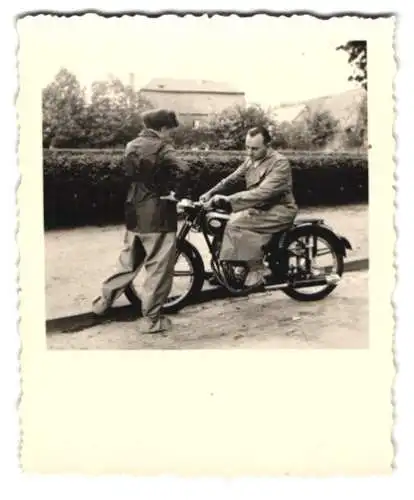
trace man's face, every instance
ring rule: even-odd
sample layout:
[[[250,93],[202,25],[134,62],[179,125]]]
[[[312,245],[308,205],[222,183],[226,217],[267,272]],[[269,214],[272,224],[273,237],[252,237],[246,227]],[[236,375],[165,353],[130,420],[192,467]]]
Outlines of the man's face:
[[[256,136],[251,136],[247,135],[245,143],[246,145],[246,150],[249,157],[254,161],[262,159],[266,155],[267,149],[267,145],[264,144],[264,137],[260,134],[254,135]]]

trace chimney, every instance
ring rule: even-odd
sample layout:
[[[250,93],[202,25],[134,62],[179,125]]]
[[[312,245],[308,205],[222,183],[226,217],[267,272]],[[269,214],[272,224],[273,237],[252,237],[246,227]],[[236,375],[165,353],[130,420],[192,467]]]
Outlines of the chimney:
[[[135,90],[135,80],[134,75],[133,73],[129,73],[129,85],[133,88],[131,89]]]

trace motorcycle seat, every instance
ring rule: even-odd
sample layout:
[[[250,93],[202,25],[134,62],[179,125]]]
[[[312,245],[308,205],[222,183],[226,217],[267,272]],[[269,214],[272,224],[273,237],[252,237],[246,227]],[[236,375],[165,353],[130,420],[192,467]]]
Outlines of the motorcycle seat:
[[[304,217],[306,218],[298,218],[294,220],[294,226],[298,226],[299,225],[308,223],[313,224],[323,223],[323,219],[319,218],[308,218]]]
[[[219,213],[220,213],[224,214],[229,215],[229,211],[227,210],[226,210],[219,208],[214,208],[212,211]]]

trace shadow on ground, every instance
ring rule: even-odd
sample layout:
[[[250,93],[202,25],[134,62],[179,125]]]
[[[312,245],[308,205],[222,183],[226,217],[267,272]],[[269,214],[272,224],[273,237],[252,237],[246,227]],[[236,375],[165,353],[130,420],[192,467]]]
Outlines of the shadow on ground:
[[[104,317],[98,317],[91,313],[87,313],[52,319],[46,321],[46,334],[59,333],[73,333],[88,329],[98,325],[120,322],[124,323],[136,321],[141,315],[139,311],[130,306],[123,306],[121,307],[115,307],[109,311]],[[208,302],[225,299],[231,297],[228,291],[222,288],[211,288],[201,292],[194,300],[188,303],[188,306],[202,304]],[[368,267],[368,259],[361,259],[346,263],[345,268],[346,273],[366,270]],[[260,292],[252,292],[253,295]]]

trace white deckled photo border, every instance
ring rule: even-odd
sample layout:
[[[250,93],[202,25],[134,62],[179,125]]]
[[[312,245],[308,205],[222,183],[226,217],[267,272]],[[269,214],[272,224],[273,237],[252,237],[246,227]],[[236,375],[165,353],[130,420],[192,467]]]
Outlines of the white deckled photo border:
[[[20,257],[19,265],[22,396],[20,407],[22,438],[21,462],[26,471],[39,472],[99,474],[106,473],[149,475],[155,474],[236,476],[293,475],[311,476],[391,474],[394,453],[392,434],[393,419],[392,390],[395,372],[393,354],[394,314],[391,298],[395,287],[394,251],[396,238],[394,226],[394,157],[395,153],[393,83],[397,67],[393,45],[395,22],[392,18],[366,19],[349,16],[320,20],[308,15],[308,23],[330,23],[348,39],[367,39],[369,48],[368,67],[370,86],[368,98],[370,149],[369,153],[370,177],[369,231],[370,347],[363,351],[259,351],[159,351],[51,352],[46,349],[45,328],[43,213],[41,134],[41,105],[39,81],[39,58],[35,56],[36,16],[19,20],[19,92],[17,100],[19,127],[19,166],[21,181],[18,193],[19,221],[18,241]],[[122,26],[124,19],[120,17],[108,21]],[[91,24],[99,21],[99,15],[89,15]],[[284,20],[295,24],[293,16]]]

